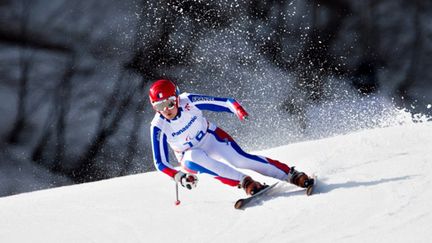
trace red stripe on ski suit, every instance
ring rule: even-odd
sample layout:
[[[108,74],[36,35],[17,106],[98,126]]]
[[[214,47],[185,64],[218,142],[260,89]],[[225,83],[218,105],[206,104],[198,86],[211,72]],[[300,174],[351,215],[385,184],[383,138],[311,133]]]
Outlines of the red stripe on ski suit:
[[[226,140],[232,142],[235,140],[227,133],[223,130],[219,128],[215,128],[217,129],[213,132],[217,135],[218,138],[222,140]]]
[[[273,165],[279,169],[283,171],[287,174],[288,174],[290,170],[289,166],[279,161],[271,159],[266,157],[266,159],[269,163]]]
[[[214,178],[217,179],[223,183],[230,186],[237,186],[241,183],[237,180],[234,180],[218,176]]]
[[[173,178],[174,178],[175,175],[178,171],[167,167],[163,169],[162,172],[168,175]]]

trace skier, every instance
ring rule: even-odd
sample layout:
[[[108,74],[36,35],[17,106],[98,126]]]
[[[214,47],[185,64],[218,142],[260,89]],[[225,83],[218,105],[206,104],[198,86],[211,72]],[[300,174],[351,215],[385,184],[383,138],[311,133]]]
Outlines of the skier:
[[[154,82],[149,91],[149,97],[153,108],[156,112],[155,116],[151,123],[151,137],[155,167],[169,176],[186,188],[191,189],[197,186],[198,179],[195,174],[200,173],[209,174],[223,183],[232,186],[236,186],[244,189],[247,195],[252,195],[264,188],[262,184],[254,180],[249,176],[222,162],[227,162],[237,168],[253,170],[261,174],[289,182],[302,188],[306,188],[313,183],[313,179],[308,177],[305,173],[297,171],[292,167],[273,159],[247,153],[240,148],[230,135],[206,119],[203,115],[202,110],[234,113],[241,120],[245,120],[249,115],[238,102],[232,99],[185,93],[180,94],[176,85],[168,79],[161,79]],[[185,171],[177,170],[169,163],[168,154],[168,144],[174,151],[177,159]]]

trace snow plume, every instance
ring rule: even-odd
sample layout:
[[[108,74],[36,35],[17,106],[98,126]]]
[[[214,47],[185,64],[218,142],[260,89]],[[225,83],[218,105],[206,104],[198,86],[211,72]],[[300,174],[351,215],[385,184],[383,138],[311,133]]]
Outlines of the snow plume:
[[[194,51],[191,65],[186,68],[174,68],[166,72],[170,75],[181,79],[180,88],[187,92],[200,93],[218,96],[229,96],[237,99],[246,109],[250,114],[250,119],[247,124],[241,123],[234,117],[224,114],[207,113],[208,117],[222,127],[226,129],[247,149],[261,149],[299,141],[326,137],[366,129],[391,126],[429,120],[426,116],[412,114],[408,111],[396,107],[395,103],[384,94],[379,93],[368,95],[361,94],[351,86],[350,79],[346,77],[324,76],[320,77],[322,83],[320,99],[315,101],[309,99],[304,87],[300,86],[295,73],[290,74],[271,63],[257,51],[257,44],[248,40],[248,24],[244,22],[236,22],[229,28],[210,31],[198,44]],[[311,68],[305,67],[306,72],[314,72]]]

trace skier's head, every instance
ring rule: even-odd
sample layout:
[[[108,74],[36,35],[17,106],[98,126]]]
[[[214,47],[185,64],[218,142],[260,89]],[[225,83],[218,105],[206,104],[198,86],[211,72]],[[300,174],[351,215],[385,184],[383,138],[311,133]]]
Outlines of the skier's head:
[[[165,118],[170,119],[174,118],[177,114],[178,108],[178,99],[179,91],[176,85],[171,81],[167,79],[161,79],[154,82],[150,88],[149,93],[149,98],[154,110],[162,114]]]

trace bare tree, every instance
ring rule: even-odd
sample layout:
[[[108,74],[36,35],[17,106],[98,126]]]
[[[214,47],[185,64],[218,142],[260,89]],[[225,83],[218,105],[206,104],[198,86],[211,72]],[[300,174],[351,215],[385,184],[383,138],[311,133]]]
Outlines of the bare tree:
[[[342,0],[311,0],[306,3],[310,9],[309,14],[310,19],[308,28],[302,31],[294,30],[290,35],[296,35],[305,40],[299,45],[303,45],[294,58],[285,58],[284,55],[289,52],[284,49],[284,44],[287,40],[287,18],[285,18],[285,12],[287,8],[287,2],[282,0],[268,2],[256,1],[252,1],[249,11],[252,18],[266,20],[270,19],[274,11],[270,11],[277,9],[276,24],[268,26],[273,29],[267,39],[253,37],[260,48],[260,53],[271,61],[276,66],[287,72],[293,72],[297,77],[297,82],[299,87],[307,92],[307,100],[318,100],[322,95],[322,75],[347,73],[346,71],[336,67],[338,63],[330,52],[330,48],[335,40],[345,19],[351,11],[349,4]],[[324,20],[318,16],[327,11],[328,18]],[[251,34],[257,31],[251,30]]]
[[[44,159],[44,155],[46,151],[46,148],[48,144],[52,134],[52,125],[54,121],[54,109],[51,109],[51,110],[47,116],[42,130],[42,134],[38,140],[38,141],[32,151],[31,156],[32,161],[36,162],[38,164],[43,165],[49,167],[48,165],[44,165],[45,160]]]
[[[31,10],[34,4],[32,1],[22,0],[18,2],[18,16],[19,28],[17,32],[15,29],[9,29],[9,25],[0,25],[0,42],[8,44],[17,45],[21,47],[20,51],[19,62],[21,71],[20,74],[17,111],[13,127],[8,135],[7,141],[10,143],[15,143],[19,142],[20,136],[29,121],[28,114],[35,111],[28,108],[28,99],[30,91],[28,88],[30,80],[30,73],[35,57],[35,50],[40,49],[63,53],[71,53],[71,47],[51,40],[42,35],[37,34],[30,29]],[[62,4],[57,9],[51,16],[57,16],[62,10]],[[50,17],[48,21],[53,20]]]
[[[20,75],[18,96],[18,100],[17,111],[13,125],[13,127],[8,135],[7,141],[12,144],[18,143],[20,140],[20,135],[23,131],[29,121],[27,114],[28,96],[28,84],[30,79],[29,75],[31,68],[32,62],[32,58],[28,56],[27,50],[20,50],[20,68],[21,70]]]
[[[155,3],[160,7],[160,11],[154,11],[149,13],[145,2],[141,0],[140,5],[141,12],[139,16],[142,16],[138,22],[137,26],[135,46],[135,53],[131,60],[127,65],[127,68],[134,70],[144,76],[154,78],[160,75],[157,71],[162,65],[170,65],[175,59],[170,56],[169,49],[169,36],[174,30],[175,17],[169,13],[166,7],[162,7],[158,5],[165,5],[165,2]],[[150,29],[153,34],[153,38],[145,39],[143,44],[143,38],[147,30],[143,28],[148,25],[149,17],[152,20]],[[149,14],[148,18],[145,17]]]
[[[67,119],[67,115],[70,109],[71,103],[71,97],[72,81],[73,77],[76,73],[75,68],[76,62],[76,58],[73,54],[69,59],[66,68],[59,86],[56,90],[56,94],[55,103],[57,112],[56,133],[55,153],[54,160],[53,171],[62,171],[62,165],[64,161],[65,152],[66,148],[66,135]]]
[[[67,173],[74,181],[79,183],[96,180],[105,179],[107,175],[103,171],[97,164],[97,158],[103,148],[106,144],[110,137],[116,133],[119,127],[121,121],[124,117],[132,103],[134,97],[139,89],[129,80],[124,81],[127,72],[123,67],[118,77],[114,88],[108,99],[107,98],[99,119],[99,123],[96,132],[87,148],[80,157],[77,163],[79,165]]]
[[[28,29],[30,13],[30,8],[27,1],[21,2],[20,25],[20,36],[24,38],[23,47],[20,51],[19,64],[20,62],[20,75],[18,97],[17,111],[13,127],[9,133],[7,141],[13,144],[19,142],[19,138],[21,133],[28,122],[28,118],[26,114],[27,110],[28,96],[28,91],[29,73],[31,69],[32,57],[32,52],[27,48],[26,37],[28,34]]]
[[[47,116],[42,134],[32,152],[32,160],[40,164],[45,166],[54,172],[62,172],[62,163],[63,165],[66,146],[66,138],[65,140],[66,130],[67,114],[70,109],[72,82],[73,77],[76,73],[75,67],[76,63],[76,57],[72,54],[67,62],[62,76],[59,80],[58,83],[54,89],[54,93],[52,97],[51,109]],[[54,151],[54,155],[51,160],[47,154],[47,150],[51,150]],[[51,139],[53,140],[53,149],[50,149],[48,146]]]
[[[345,19],[351,11],[349,4],[342,0],[312,0],[311,3],[312,13],[310,32],[303,48],[301,56],[302,60],[300,62],[304,65],[300,65],[298,73],[299,75],[298,79],[299,85],[305,88],[307,92],[307,98],[312,101],[321,99],[323,95],[324,75],[333,74],[342,74],[347,72],[338,67],[337,68],[338,61],[330,54],[330,48],[335,40]],[[321,23],[322,19],[318,18],[322,11],[327,11],[329,16],[325,23]]]
[[[7,45],[22,47],[24,49],[28,49],[45,50],[60,53],[67,53],[71,52],[71,46],[66,43],[61,43],[51,38],[47,38],[46,34],[34,30],[34,26],[30,27],[32,15],[32,9],[37,2],[29,0],[20,0],[16,1],[17,6],[13,6],[17,9],[16,19],[9,21],[13,24],[0,24],[0,42],[1,42]],[[65,6],[65,2],[59,6],[49,14],[45,22],[41,26],[47,26],[51,24],[64,13]],[[18,29],[14,25],[15,21],[19,23]],[[9,5],[13,5],[12,3],[8,3]],[[8,11],[12,11],[16,10],[14,9]]]
[[[377,46],[378,48],[378,41],[377,36],[378,36],[373,17],[377,2],[375,1],[366,0],[360,2],[359,27],[358,33],[359,33],[360,48],[362,56],[356,68],[353,73],[353,86],[362,94],[369,94],[375,92],[378,88],[378,82],[376,74],[377,66],[382,64],[381,58],[378,55]]]
[[[140,1],[141,17],[137,24],[135,51],[134,55],[127,66],[145,77],[156,78],[164,75],[160,71],[162,68],[189,64],[192,52],[200,39],[208,30],[222,28],[229,26],[231,19],[219,9],[217,5],[211,2],[170,0],[172,1],[156,1],[152,3],[152,9],[148,9],[146,1]],[[176,28],[179,24],[186,21],[191,21],[192,28],[185,32],[186,43],[180,47],[172,48],[174,43],[170,37],[178,31]],[[154,35],[144,38],[146,31],[150,32]],[[148,28],[149,22],[151,26]],[[157,9],[160,11],[153,11]]]
[[[423,48],[423,40],[422,42],[423,34],[422,27],[420,19],[421,11],[423,7],[423,1],[419,0],[416,0],[409,3],[409,5],[413,5],[413,16],[412,23],[414,34],[412,43],[411,48],[411,56],[409,66],[405,77],[403,81],[397,86],[396,92],[398,99],[401,103],[406,102],[411,102],[413,101],[408,92],[410,88],[414,85],[418,78],[419,68],[421,57],[421,51]]]
[[[126,155],[123,161],[123,167],[119,175],[127,175],[130,171],[132,164],[133,160],[136,156],[139,137],[139,130],[141,127],[144,116],[144,112],[146,105],[146,95],[144,95],[144,87],[145,81],[143,77],[139,89],[139,95],[138,102],[135,109],[133,121],[133,125],[130,131],[129,140],[127,144],[127,148]]]

